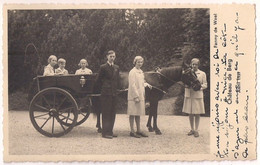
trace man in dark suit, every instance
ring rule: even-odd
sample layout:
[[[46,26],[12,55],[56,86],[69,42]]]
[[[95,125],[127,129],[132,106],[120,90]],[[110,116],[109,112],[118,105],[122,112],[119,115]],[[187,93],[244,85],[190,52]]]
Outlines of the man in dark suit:
[[[102,121],[102,137],[105,138],[112,139],[113,137],[117,137],[117,135],[113,134],[113,130],[115,119],[116,113],[115,109],[116,103],[116,99],[117,91],[119,87],[119,66],[115,65],[114,61],[116,57],[115,53],[113,50],[109,50],[107,54],[107,62],[104,64],[100,66],[99,75],[98,73],[97,84],[98,82],[100,89],[101,87],[101,96],[100,100],[101,100]]]

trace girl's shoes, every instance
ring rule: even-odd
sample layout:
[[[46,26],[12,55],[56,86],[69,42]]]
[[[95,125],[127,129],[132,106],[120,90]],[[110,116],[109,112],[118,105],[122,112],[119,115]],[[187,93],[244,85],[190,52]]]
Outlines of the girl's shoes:
[[[190,130],[190,131],[187,135],[189,136],[194,135],[194,137],[199,137],[199,135],[198,131],[196,131]]]
[[[194,137],[199,137],[199,135],[198,131],[194,131]]]
[[[189,136],[193,135],[195,131],[191,130],[190,131],[187,135]]]
[[[137,133],[133,132],[130,132],[130,135],[131,137],[140,138],[140,137]]]

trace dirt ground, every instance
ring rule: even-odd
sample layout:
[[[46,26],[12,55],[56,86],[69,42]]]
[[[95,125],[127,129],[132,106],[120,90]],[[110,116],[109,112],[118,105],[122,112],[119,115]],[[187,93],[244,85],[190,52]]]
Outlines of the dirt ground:
[[[91,114],[87,121],[81,125],[76,127],[65,136],[58,138],[53,138],[45,137],[35,130],[29,118],[29,111],[8,111],[9,119],[9,151],[10,155],[73,155],[96,154],[206,154],[210,152],[210,131],[209,127],[210,117],[201,117],[199,133],[201,137],[197,138],[185,134],[190,130],[188,118],[187,116],[158,115],[158,125],[163,134],[161,135],[157,135],[153,132],[148,132],[145,126],[147,120],[147,116],[143,116],[141,119],[141,124],[144,131],[150,136],[147,138],[142,138],[138,139],[129,136],[129,122],[127,114],[118,114],[116,117],[116,121],[114,129],[114,133],[118,134],[118,138],[108,139],[102,138],[95,128],[96,118]]]

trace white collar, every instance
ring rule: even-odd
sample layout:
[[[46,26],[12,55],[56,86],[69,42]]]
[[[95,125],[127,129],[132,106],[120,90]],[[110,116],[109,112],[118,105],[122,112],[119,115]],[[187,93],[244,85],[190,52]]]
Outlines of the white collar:
[[[115,63],[110,63],[108,60],[107,63],[111,66],[115,65],[113,64]]]
[[[140,69],[142,68],[138,69],[135,67],[133,68],[138,72],[144,72]]]

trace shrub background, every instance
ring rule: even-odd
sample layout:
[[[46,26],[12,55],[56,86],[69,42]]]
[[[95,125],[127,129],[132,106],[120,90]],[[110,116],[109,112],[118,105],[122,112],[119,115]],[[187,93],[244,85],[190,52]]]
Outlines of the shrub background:
[[[62,57],[68,61],[66,67],[69,73],[74,73],[78,68],[79,59],[86,58],[92,71],[97,72],[100,65],[105,62],[105,53],[109,50],[115,50],[117,56],[116,61],[122,71],[129,71],[132,67],[132,60],[136,55],[140,55],[144,57],[145,61],[143,68],[144,71],[153,70],[156,66],[165,67],[177,65],[181,65],[183,60],[187,64],[194,57],[200,58],[202,64],[200,69],[207,73],[207,80],[210,86],[210,68],[209,9],[105,9],[101,10],[94,9],[82,10],[8,10],[8,73],[9,109],[28,109],[25,97],[32,78],[43,73],[43,67],[47,65],[47,58],[54,53],[58,58]],[[178,97],[176,104],[176,115],[179,112],[182,105],[183,92],[179,92]],[[209,115],[209,87],[205,92],[205,99],[206,111]],[[169,96],[176,96],[178,94],[174,93]]]

